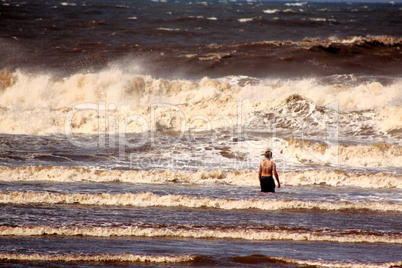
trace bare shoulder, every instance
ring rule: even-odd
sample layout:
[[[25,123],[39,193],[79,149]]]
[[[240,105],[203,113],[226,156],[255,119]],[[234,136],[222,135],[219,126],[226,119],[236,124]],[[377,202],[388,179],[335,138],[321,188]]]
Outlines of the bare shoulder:
[[[259,165],[266,166],[267,160],[262,160],[260,163],[261,164]]]

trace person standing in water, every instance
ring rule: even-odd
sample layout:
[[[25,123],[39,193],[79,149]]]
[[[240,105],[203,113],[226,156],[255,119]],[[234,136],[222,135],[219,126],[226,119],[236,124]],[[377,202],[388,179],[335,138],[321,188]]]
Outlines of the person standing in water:
[[[259,179],[261,188],[261,192],[275,192],[275,183],[273,177],[274,176],[278,184],[278,188],[280,188],[280,183],[278,174],[276,170],[276,166],[274,162],[271,161],[272,156],[272,152],[269,150],[267,150],[264,155],[265,155],[266,159],[262,161],[261,162],[259,168]]]

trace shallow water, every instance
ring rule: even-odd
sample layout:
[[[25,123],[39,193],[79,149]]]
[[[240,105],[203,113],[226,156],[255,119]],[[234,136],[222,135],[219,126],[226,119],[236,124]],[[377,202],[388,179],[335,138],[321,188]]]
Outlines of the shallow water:
[[[106,0],[29,2],[5,0],[0,3],[0,217],[0,267],[194,266],[208,267],[401,267],[402,234],[402,201],[401,42],[401,3],[339,3],[244,1],[110,1]],[[273,193],[261,193],[257,173],[262,155],[268,148],[272,150],[282,186]]]

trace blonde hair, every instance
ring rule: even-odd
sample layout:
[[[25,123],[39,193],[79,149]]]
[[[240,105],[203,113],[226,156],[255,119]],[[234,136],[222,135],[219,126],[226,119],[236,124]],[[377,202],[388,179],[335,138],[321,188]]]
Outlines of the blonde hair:
[[[264,155],[266,158],[271,159],[272,157],[272,152],[269,150],[267,150]]]

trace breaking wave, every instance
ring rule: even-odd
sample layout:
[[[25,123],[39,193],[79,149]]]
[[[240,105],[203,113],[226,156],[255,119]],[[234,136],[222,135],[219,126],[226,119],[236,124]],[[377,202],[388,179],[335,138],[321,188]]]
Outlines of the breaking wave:
[[[107,254],[99,255],[95,254],[87,255],[70,254],[66,255],[56,254],[0,254],[0,261],[3,262],[10,261],[51,262],[74,262],[96,263],[100,262],[117,263],[137,262],[166,263],[171,263],[188,262],[194,260],[194,256],[190,255],[176,255],[172,256],[156,255],[146,255],[124,254]]]
[[[9,193],[0,193],[0,204],[39,204],[50,205],[57,204],[101,206],[123,206],[146,207],[177,207],[200,208],[205,208],[229,210],[243,210],[247,209],[272,210],[325,210],[329,211],[352,210],[365,210],[385,212],[402,212],[402,204],[387,202],[361,202],[357,203],[347,202],[328,202],[285,200],[271,199],[267,200],[261,199],[237,199],[198,197],[183,195],[159,195],[149,192],[141,192],[134,194],[130,193],[120,194],[73,194],[30,192],[13,192]]]
[[[0,181],[7,181],[11,182],[24,181],[66,182],[107,182],[140,183],[152,184],[169,183],[215,184],[224,184],[242,186],[254,186],[258,185],[257,172],[249,170],[233,171],[199,171],[193,172],[142,170],[106,170],[88,169],[77,167],[59,167],[55,166],[47,167],[38,166],[20,167],[10,167],[0,166]],[[402,188],[402,180],[401,175],[397,175],[385,173],[370,174],[368,173],[348,173],[343,171],[319,170],[308,170],[304,171],[296,171],[280,172],[280,176],[281,184],[285,186],[327,185],[332,186],[349,186],[369,188]]]
[[[402,163],[402,146],[394,144],[380,143],[373,143],[369,145],[359,144],[361,145],[333,144],[322,142],[313,142],[306,140],[289,139],[284,141],[283,143],[275,142],[281,152],[280,156],[286,159],[306,164],[318,164],[323,163],[346,166],[363,167],[400,167],[400,163]]]
[[[75,133],[98,134],[103,130],[108,134],[123,132],[132,132],[139,133],[154,129],[162,129],[183,131],[228,128],[238,125],[246,125],[252,129],[260,127],[256,122],[265,120],[271,128],[284,129],[290,131],[299,130],[303,125],[297,125],[303,117],[304,127],[313,131],[322,131],[327,119],[337,112],[341,134],[348,135],[363,133],[373,135],[382,135],[394,132],[398,133],[402,129],[401,108],[399,104],[401,100],[400,90],[401,81],[395,78],[392,82],[365,81],[355,77],[332,77],[330,82],[324,82],[317,78],[310,78],[290,80],[284,79],[255,79],[251,77],[233,76],[216,79],[204,78],[198,81],[157,79],[150,76],[133,74],[117,66],[94,73],[80,73],[62,78],[47,74],[28,73],[21,71],[0,71],[0,132],[11,134],[30,134],[39,135]],[[367,127],[372,133],[367,133]]]
[[[216,262],[215,258],[211,256],[195,255],[175,255],[171,256],[155,255],[114,254],[101,254],[103,255],[92,254],[9,254],[4,253],[0,255],[0,261],[5,262],[13,262],[17,261],[30,262],[57,262],[80,263],[97,263],[101,262],[114,263],[135,263],[140,262],[163,263],[183,263],[190,262],[196,264],[209,264]],[[228,261],[226,257],[222,260],[225,264],[229,261],[234,263],[249,264],[262,263],[271,264],[294,265],[305,265],[321,267],[338,268],[380,268],[397,267],[402,265],[401,261],[382,263],[351,263],[331,262],[295,259],[283,257],[268,256],[254,254],[256,255],[230,257]]]
[[[308,260],[294,259],[283,257],[269,257],[271,258],[275,261],[279,262],[283,262],[285,264],[307,265],[312,266],[320,267],[337,268],[381,268],[398,267],[402,265],[401,261],[394,262],[380,263],[350,263],[330,262],[320,261]]]
[[[224,228],[185,226],[155,227],[157,228],[132,226],[124,227],[62,227],[40,226],[14,227],[8,227],[4,226],[0,228],[0,236],[39,236],[46,235],[69,236],[111,237],[115,236],[154,237],[201,238],[236,239],[253,240],[284,240],[307,241],[328,241],[340,243],[384,243],[395,244],[402,243],[402,238],[400,234],[392,233],[373,233],[361,231],[312,230],[313,231],[303,230],[273,230],[246,228]]]

